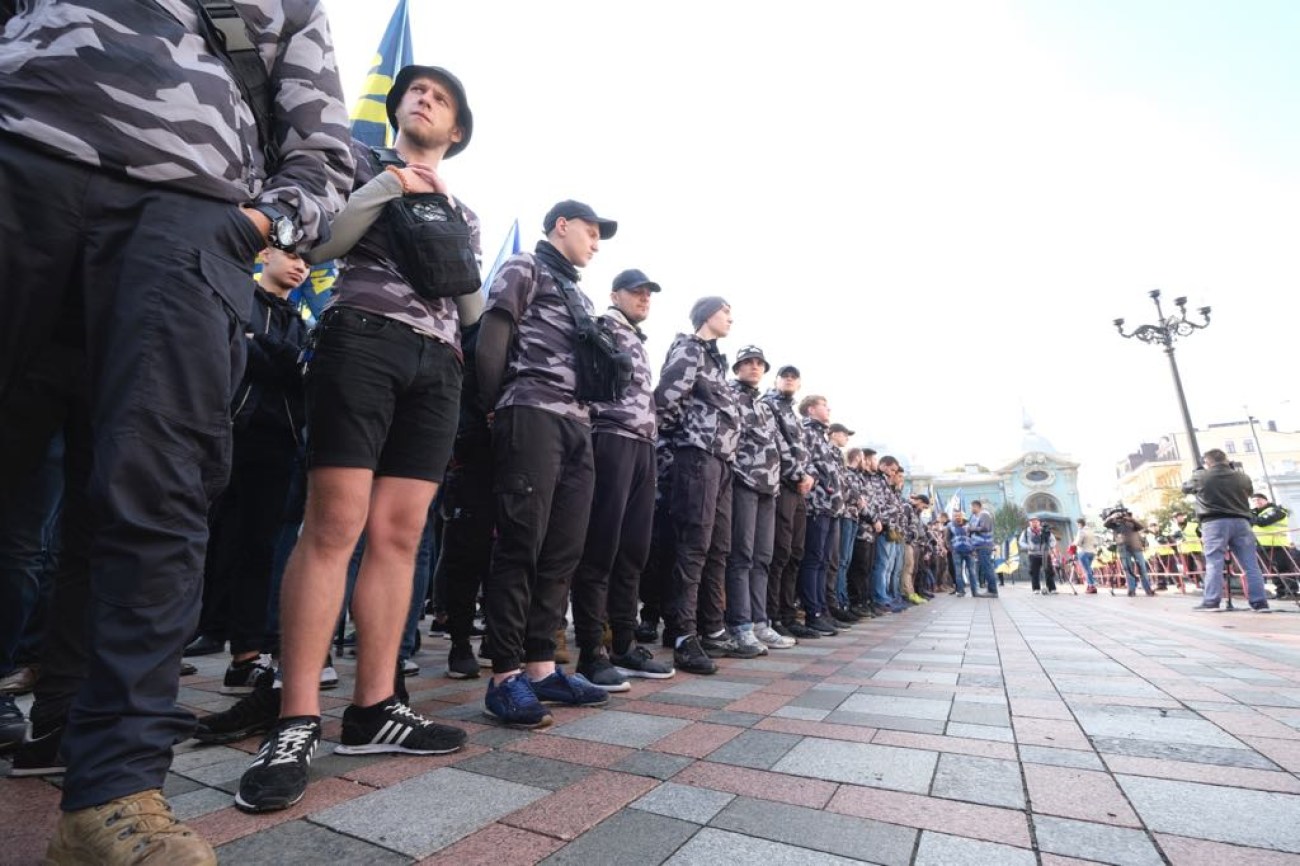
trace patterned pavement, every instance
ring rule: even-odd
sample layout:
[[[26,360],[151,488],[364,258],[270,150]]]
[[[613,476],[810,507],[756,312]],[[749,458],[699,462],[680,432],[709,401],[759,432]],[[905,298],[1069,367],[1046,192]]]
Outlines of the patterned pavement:
[[[447,643],[429,639],[417,659],[425,673],[408,681],[415,708],[466,727],[471,742],[461,753],[442,757],[337,756],[323,743],[306,800],[287,812],[255,817],[234,810],[230,797],[256,743],[253,739],[228,747],[179,746],[166,790],[175,808],[231,864],[364,863],[369,864],[716,864],[1039,864],[1300,864],[1300,614],[1294,605],[1268,617],[1249,612],[1194,614],[1195,596],[1032,596],[1023,584],[1006,587],[1000,600],[943,597],[906,613],[755,660],[723,660],[717,676],[639,682],[603,710],[556,710],[556,725],[544,733],[524,733],[493,726],[480,712],[485,681],[455,682],[441,678]],[[38,863],[54,819],[58,791],[48,780],[0,781],[0,863]],[[224,659],[209,656],[182,686],[182,702],[199,711],[223,708],[233,701],[218,694]],[[340,659],[341,689],[326,700],[326,738],[337,736],[352,666]]]

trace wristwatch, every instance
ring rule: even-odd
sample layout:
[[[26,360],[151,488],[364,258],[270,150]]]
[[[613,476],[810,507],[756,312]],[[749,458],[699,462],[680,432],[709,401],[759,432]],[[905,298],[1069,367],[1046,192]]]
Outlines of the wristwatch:
[[[267,216],[271,223],[268,239],[269,246],[283,251],[292,252],[295,246],[304,237],[304,232],[295,221],[285,215],[272,205],[264,204],[254,204],[253,209],[257,210]]]

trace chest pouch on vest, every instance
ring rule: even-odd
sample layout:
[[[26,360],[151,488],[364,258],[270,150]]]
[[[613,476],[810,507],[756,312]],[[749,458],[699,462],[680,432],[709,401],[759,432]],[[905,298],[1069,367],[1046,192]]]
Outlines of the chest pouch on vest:
[[[606,322],[594,319],[587,313],[577,295],[577,288],[569,281],[553,273],[559,286],[561,295],[575,322],[575,340],[576,398],[581,402],[615,402],[621,400],[632,383],[634,367],[632,357],[619,349],[616,341]]]
[[[387,227],[389,252],[402,275],[420,297],[429,300],[459,296],[478,291],[481,287],[481,279],[471,241],[470,227],[460,212],[453,207],[448,197],[440,193],[412,193],[394,199],[386,205],[382,218]],[[378,167],[402,166],[403,162],[391,149],[376,149],[371,151]]]

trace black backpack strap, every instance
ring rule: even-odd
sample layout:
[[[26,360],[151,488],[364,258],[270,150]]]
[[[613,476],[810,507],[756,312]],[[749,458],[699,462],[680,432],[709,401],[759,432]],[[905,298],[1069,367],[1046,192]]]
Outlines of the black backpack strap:
[[[200,29],[211,50],[225,63],[244,100],[253,113],[258,132],[259,146],[267,161],[268,171],[272,170],[279,157],[273,134],[272,94],[269,76],[249,32],[245,21],[231,0],[190,0],[198,12]]]
[[[394,148],[384,148],[372,146],[368,148],[372,165],[376,173],[380,173],[390,166],[400,168],[406,167],[406,163]]]
[[[543,263],[541,267],[554,278],[560,289],[560,294],[574,320],[579,335],[586,333],[596,326],[578,298],[576,284],[567,278],[557,274]]]

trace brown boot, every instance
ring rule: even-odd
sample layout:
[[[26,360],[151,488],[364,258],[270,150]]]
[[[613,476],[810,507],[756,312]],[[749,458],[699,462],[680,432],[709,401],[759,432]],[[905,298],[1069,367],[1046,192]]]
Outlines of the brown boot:
[[[554,660],[557,664],[570,664],[570,657],[567,644],[566,629],[562,627],[557,632],[555,638],[556,647],[555,651]]]
[[[44,859],[45,866],[132,866],[145,863],[172,866],[217,866],[215,851],[208,843],[175,818],[160,790],[153,789],[114,800],[102,805],[62,814]]]

